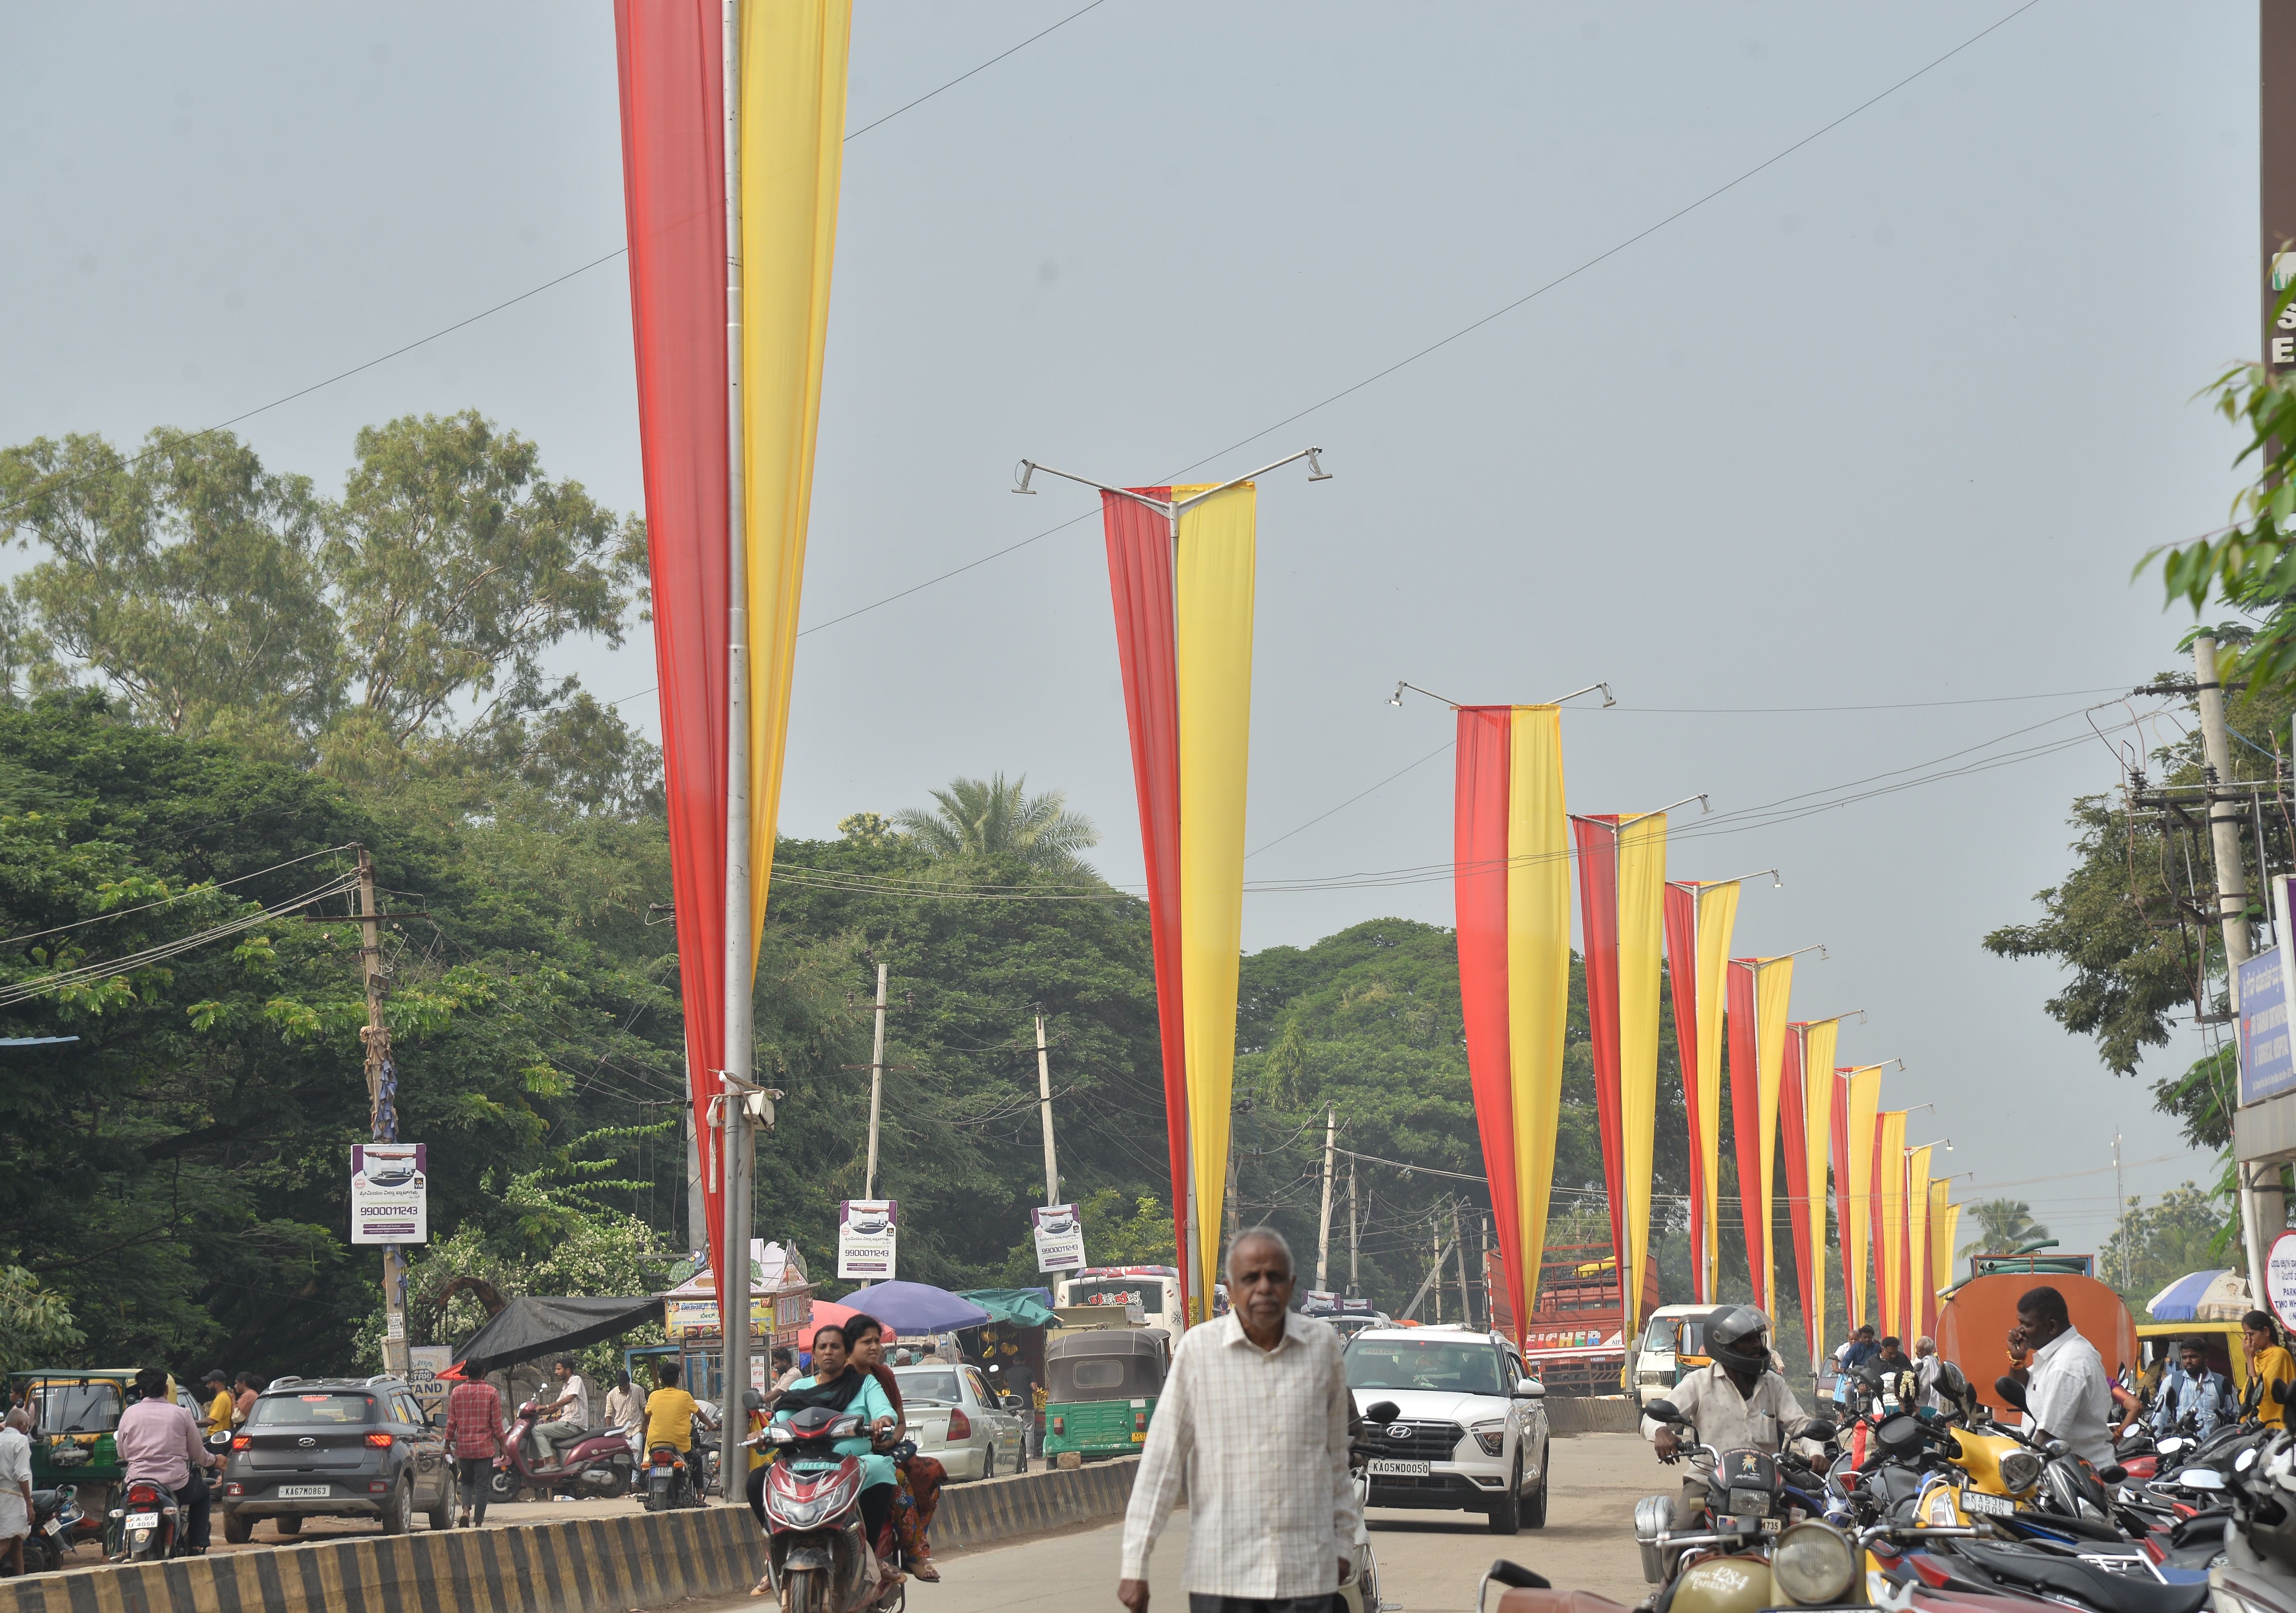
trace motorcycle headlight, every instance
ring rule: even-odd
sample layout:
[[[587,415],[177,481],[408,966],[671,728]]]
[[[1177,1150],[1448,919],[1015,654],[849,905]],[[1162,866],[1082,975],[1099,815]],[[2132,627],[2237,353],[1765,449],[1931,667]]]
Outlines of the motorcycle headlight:
[[[2001,1460],[1999,1466],[2004,1485],[2012,1493],[2020,1493],[2030,1489],[2038,1483],[2045,1470],[2044,1459],[2036,1453],[2021,1450],[2009,1453]]]
[[[1777,1586],[1800,1605],[1835,1602],[1848,1594],[1855,1578],[1856,1555],[1847,1537],[1831,1527],[1813,1520],[1793,1525],[1781,1533],[1772,1553],[1771,1571]]]
[[[1503,1420],[1474,1424],[1471,1430],[1479,1445],[1486,1455],[1496,1457],[1504,1454],[1505,1424]]]

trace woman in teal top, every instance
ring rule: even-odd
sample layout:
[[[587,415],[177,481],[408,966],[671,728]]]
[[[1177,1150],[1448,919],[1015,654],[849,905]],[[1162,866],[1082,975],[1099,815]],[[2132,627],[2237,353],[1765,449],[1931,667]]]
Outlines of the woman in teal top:
[[[812,1346],[815,1376],[794,1382],[783,1396],[775,1414],[775,1423],[786,1423],[795,1411],[817,1405],[864,1418],[870,1434],[837,1442],[832,1447],[839,1455],[858,1458],[863,1472],[860,1508],[872,1544],[881,1541],[890,1518],[897,1479],[892,1458],[873,1449],[875,1438],[889,1435],[901,1426],[890,1401],[874,1378],[850,1365],[846,1332],[835,1323],[825,1323],[816,1330]],[[799,1461],[800,1468],[819,1468],[828,1464],[816,1460]]]

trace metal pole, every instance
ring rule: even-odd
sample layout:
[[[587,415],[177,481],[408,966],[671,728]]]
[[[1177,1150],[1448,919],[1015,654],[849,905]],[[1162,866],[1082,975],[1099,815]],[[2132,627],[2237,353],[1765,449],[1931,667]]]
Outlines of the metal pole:
[[[1351,1156],[1349,1170],[1349,1290],[1350,1298],[1360,1296],[1358,1263],[1360,1223],[1357,1212],[1358,1197],[1355,1160]]]
[[[1315,1288],[1320,1291],[1328,1291],[1328,1257],[1332,1206],[1332,1196],[1336,1134],[1336,1108],[1331,1106],[1327,1110],[1327,1127],[1323,1164],[1323,1174],[1317,1259]]]
[[[685,1106],[684,1121],[687,1193],[685,1225],[688,1251],[698,1254],[707,1249],[709,1242],[706,1197],[695,1121],[691,1104]]]
[[[2246,913],[2248,897],[2240,835],[2241,813],[2236,803],[2217,800],[2218,787],[2231,784],[2232,770],[2215,638],[2205,635],[2194,639],[2195,683],[2206,764],[2204,778],[2210,786],[2208,808],[2223,944],[2226,963],[2228,1003],[2237,1016],[2239,967],[2250,959],[2250,941]],[[2267,1214],[2278,1209],[2284,1222],[2284,1205],[2262,1203],[2263,1196],[2249,1186],[2249,1171],[2235,1159],[2240,1186],[2239,1201],[2251,1300],[2263,1296]]]
[[[1432,1288],[1433,1319],[1435,1325],[1441,1326],[1442,1278],[1445,1253],[1440,1241],[1439,1225],[1431,1218],[1431,1239],[1434,1251],[1434,1258],[1430,1279]]]
[[[367,1023],[361,1034],[365,1048],[365,1070],[370,1101],[370,1135],[377,1142],[397,1142],[396,1101],[386,1099],[385,1083],[395,1074],[389,1031],[383,1016],[385,983],[381,963],[380,906],[373,864],[368,850],[359,847],[357,863],[362,937],[362,975],[367,1003]],[[381,1348],[384,1371],[404,1377],[408,1368],[403,1257],[398,1245],[385,1245],[382,1253],[386,1329]]]
[[[1460,1289],[1463,1323],[1470,1328],[1474,1324],[1463,1236],[1461,1232],[1458,1207],[1455,1201],[1452,1211],[1453,1246],[1456,1252]]]
[[[871,1098],[865,1198],[875,1200],[875,1179],[877,1172],[887,1012],[888,965],[881,961],[878,966],[877,994],[874,1008],[874,1032],[871,1080]]]
[[[1046,1202],[1048,1206],[1059,1203],[1059,1180],[1053,1115],[1044,1016],[1040,1011],[1036,1016],[1037,1051],[1039,1078],[1039,1092],[1046,1179]]]
[[[723,95],[726,216],[728,457],[728,607],[724,1024],[721,1115],[723,1225],[717,1277],[724,1365],[721,1433],[721,1492],[739,1496],[746,1465],[741,1442],[747,1435],[742,1394],[749,1387],[750,1123],[742,1094],[751,1085],[754,950],[750,858],[752,805],[750,797],[750,695],[747,604],[745,408],[741,382],[743,332],[740,140],[740,0],[725,0]]]

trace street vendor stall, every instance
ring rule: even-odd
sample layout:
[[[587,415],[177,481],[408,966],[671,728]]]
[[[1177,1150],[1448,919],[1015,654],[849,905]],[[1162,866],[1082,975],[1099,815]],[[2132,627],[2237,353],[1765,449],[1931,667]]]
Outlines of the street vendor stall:
[[[763,1390],[770,1380],[770,1351],[775,1345],[797,1347],[813,1319],[812,1286],[801,1255],[795,1247],[753,1239],[750,1245],[750,1370],[751,1387]],[[679,1349],[685,1388],[700,1402],[718,1402],[724,1395],[722,1357],[724,1337],[715,1275],[706,1268],[659,1297],[666,1339]]]

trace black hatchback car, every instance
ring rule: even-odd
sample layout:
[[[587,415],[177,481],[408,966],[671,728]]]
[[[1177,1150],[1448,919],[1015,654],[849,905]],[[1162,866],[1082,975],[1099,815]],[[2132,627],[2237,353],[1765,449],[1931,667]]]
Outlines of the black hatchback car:
[[[450,1526],[454,1502],[454,1471],[441,1428],[432,1424],[401,1378],[376,1377],[362,1379],[277,1379],[260,1395],[231,1444],[218,1496],[226,1541],[243,1544],[258,1520],[270,1518],[282,1535],[294,1535],[310,1516],[376,1518],[386,1535],[407,1533],[414,1512],[423,1512],[433,1529]]]

